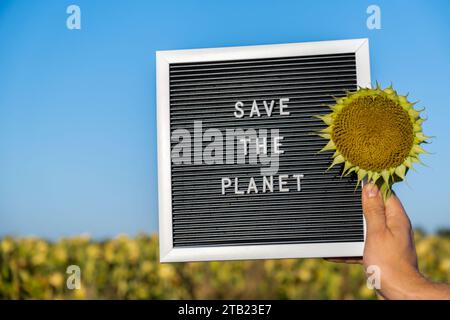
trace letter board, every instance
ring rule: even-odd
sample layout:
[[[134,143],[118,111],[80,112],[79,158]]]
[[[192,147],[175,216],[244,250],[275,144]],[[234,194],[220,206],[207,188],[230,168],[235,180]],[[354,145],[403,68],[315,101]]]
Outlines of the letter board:
[[[315,134],[326,125],[314,116],[327,113],[335,98],[361,87],[370,87],[370,73],[368,39],[333,41],[241,47],[164,51],[157,52],[158,185],[161,262],[208,260],[356,256],[362,255],[364,243],[364,223],[360,199],[360,189],[355,189],[355,177],[341,177],[341,168],[326,169],[332,164],[330,152],[317,153],[327,142]]]

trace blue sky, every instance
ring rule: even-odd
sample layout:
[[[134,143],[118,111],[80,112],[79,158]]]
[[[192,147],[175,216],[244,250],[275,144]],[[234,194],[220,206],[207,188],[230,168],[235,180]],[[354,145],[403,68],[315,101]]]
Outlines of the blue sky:
[[[387,86],[392,81],[400,93],[407,93],[427,108],[425,132],[436,137],[428,148],[433,154],[423,158],[429,167],[421,167],[408,175],[408,183],[395,187],[414,224],[430,231],[450,225],[450,194],[448,185],[450,157],[450,1],[141,1],[71,0],[14,1],[2,0],[0,4],[0,235],[9,234],[23,236],[33,235],[51,238],[87,233],[99,239],[119,234],[157,231],[157,184],[155,94],[155,50],[285,43],[367,37],[370,41],[372,78]],[[66,9],[71,3],[81,7],[81,30],[67,30],[66,25]],[[381,30],[369,30],[366,26],[366,9],[372,3],[381,7]]]

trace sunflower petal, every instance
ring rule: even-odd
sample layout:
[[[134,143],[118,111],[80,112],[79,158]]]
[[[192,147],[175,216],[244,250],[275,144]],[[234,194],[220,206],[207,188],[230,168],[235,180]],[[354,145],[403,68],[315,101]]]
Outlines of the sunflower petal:
[[[385,183],[388,184],[389,184],[389,180],[390,176],[389,171],[385,170],[384,169],[381,173],[381,175],[383,178]]]
[[[333,141],[331,140],[329,140],[326,146],[325,146],[318,152],[322,152],[331,150],[335,150],[336,148],[336,147]]]
[[[401,165],[399,166],[395,169],[395,173],[397,176],[403,180],[405,179],[406,170],[406,166],[405,165]]]
[[[331,135],[327,133],[321,133],[323,134],[319,134],[317,135],[325,139],[329,140],[331,139]]]
[[[332,114],[330,114],[332,113],[320,116],[315,116],[324,122],[325,124],[330,125],[332,124],[333,120]]]

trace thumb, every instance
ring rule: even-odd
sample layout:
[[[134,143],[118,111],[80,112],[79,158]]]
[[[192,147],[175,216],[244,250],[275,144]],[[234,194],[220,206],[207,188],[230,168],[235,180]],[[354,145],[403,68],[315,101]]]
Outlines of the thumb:
[[[362,204],[364,216],[366,220],[367,228],[367,233],[374,233],[383,231],[386,227],[386,222],[385,207],[384,202],[377,186],[373,183],[369,183],[364,186],[362,194]]]
[[[405,230],[409,232],[411,231],[411,224],[409,219],[402,204],[397,196],[393,193],[387,200],[385,204],[386,212],[386,224],[389,229],[396,229]]]

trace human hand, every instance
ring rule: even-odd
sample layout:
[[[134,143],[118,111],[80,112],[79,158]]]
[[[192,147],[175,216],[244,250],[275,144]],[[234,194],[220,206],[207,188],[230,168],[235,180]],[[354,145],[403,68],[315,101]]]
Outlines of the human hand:
[[[394,193],[384,202],[376,184],[368,184],[363,188],[362,197],[362,203],[367,229],[363,259],[327,259],[331,261],[351,263],[362,263],[366,271],[369,266],[376,266],[380,272],[381,285],[377,292],[380,298],[393,299],[450,299],[450,285],[433,283],[421,275],[418,269],[417,257],[415,249],[413,234],[410,221],[399,199]]]

